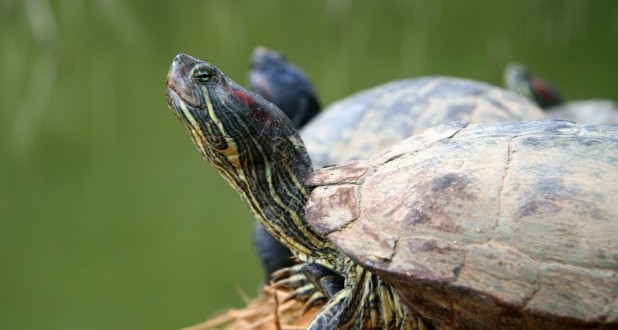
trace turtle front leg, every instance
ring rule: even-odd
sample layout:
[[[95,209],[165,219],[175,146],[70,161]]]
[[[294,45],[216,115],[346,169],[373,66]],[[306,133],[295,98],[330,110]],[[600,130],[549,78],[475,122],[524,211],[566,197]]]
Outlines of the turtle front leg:
[[[344,278],[339,274],[329,268],[316,263],[305,263],[282,269],[274,273],[273,279],[274,287],[279,288],[287,288],[292,291],[284,298],[283,302],[293,299],[307,301],[302,311],[306,311],[312,307],[320,304],[336,295],[344,286]]]
[[[388,284],[378,277],[359,266],[349,268],[350,277],[346,279],[345,287],[337,292],[322,309],[309,326],[309,330],[326,329],[376,329],[399,330],[424,330],[428,329],[421,319],[410,314]]]
[[[314,319],[308,327],[307,330],[327,330],[350,329],[360,328],[351,324],[346,324],[349,319],[347,316],[346,311],[350,311],[348,307],[352,290],[348,288],[341,290],[333,297],[329,301],[322,309],[318,315]]]

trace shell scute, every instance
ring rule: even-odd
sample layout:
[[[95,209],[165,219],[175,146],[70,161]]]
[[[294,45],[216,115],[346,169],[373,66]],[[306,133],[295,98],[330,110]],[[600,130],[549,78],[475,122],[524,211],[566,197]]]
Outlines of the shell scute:
[[[310,223],[321,234],[326,235],[344,226],[358,218],[359,212],[357,186],[350,184],[316,187],[312,192],[311,198],[307,204],[305,210],[306,217],[314,220]]]
[[[351,184],[355,183],[370,169],[369,165],[362,161],[352,161],[339,165],[325,167],[314,172],[310,175],[305,184],[309,187],[313,187],[322,185],[350,183]]]
[[[588,269],[566,265],[550,263],[539,267],[539,286],[535,294],[526,306],[526,310],[540,319],[544,316],[550,315],[554,318],[575,319],[582,323],[600,323],[604,321],[610,311],[611,303],[618,294],[618,277],[615,272],[597,269]],[[542,326],[543,320],[536,320]]]
[[[330,233],[327,237],[338,245],[346,246],[341,250],[347,254],[352,255],[357,262],[369,265],[375,265],[389,263],[395,253],[396,246],[398,243],[398,237],[394,235],[385,232],[380,228],[374,224],[369,222],[364,222],[354,226],[346,226]],[[347,244],[342,244],[341,240],[347,241]]]

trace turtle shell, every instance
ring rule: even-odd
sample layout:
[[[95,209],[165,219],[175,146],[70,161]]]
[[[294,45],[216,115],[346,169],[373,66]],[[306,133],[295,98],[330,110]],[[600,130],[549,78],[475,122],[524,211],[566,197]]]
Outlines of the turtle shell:
[[[411,311],[445,329],[563,329],[587,327],[618,328],[618,126],[581,126],[560,119],[517,123],[483,124],[446,123],[405,140],[364,161],[351,162],[316,171],[307,184],[313,188],[306,210],[307,220],[354,261],[380,276],[392,285]]]
[[[548,117],[571,120],[580,124],[589,125],[618,125],[618,106],[614,101],[606,100],[588,100],[584,101],[572,101],[547,109],[547,113]]]
[[[483,83],[465,79],[442,77],[426,77],[395,81],[366,90],[334,103],[324,110],[300,131],[315,168],[356,159],[364,159],[391,145],[426,129],[448,121],[461,121],[473,123],[508,122],[539,119],[545,116],[542,110],[527,99],[514,93]]]

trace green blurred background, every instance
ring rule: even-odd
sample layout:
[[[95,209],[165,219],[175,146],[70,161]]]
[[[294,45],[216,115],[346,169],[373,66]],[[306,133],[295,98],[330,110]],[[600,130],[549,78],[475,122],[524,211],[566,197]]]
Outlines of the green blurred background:
[[[397,78],[433,74],[461,76],[500,84],[502,68],[511,59],[519,60],[556,84],[568,99],[600,97],[618,99],[618,1],[501,0],[435,1],[292,1],[278,0],[246,1],[0,0],[0,329],[175,329],[197,323],[224,307],[244,305],[238,290],[255,295],[262,275],[250,246],[251,217],[239,198],[211,168],[204,164],[181,126],[166,107],[163,93],[165,76],[174,54],[184,52],[212,62],[234,79],[244,84],[251,50],[258,44],[282,50],[309,73],[325,104],[361,89]]]

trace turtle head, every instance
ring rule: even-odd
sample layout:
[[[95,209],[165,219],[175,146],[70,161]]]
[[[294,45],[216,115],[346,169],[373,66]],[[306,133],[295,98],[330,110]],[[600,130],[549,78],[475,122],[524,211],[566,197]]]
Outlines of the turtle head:
[[[174,59],[167,76],[166,87],[167,87],[166,94],[171,109],[176,112],[180,111],[179,116],[182,116],[182,105],[189,107],[194,110],[207,108],[207,104],[203,94],[201,86],[205,88],[212,87],[217,83],[225,83],[221,81],[221,75],[219,71],[216,67],[185,54],[178,54]]]
[[[564,103],[563,102],[561,95],[553,85],[541,78],[533,74],[524,66],[518,63],[512,62],[507,65],[504,72],[504,83],[507,88],[533,101],[539,106],[544,109]]]
[[[254,49],[251,59],[250,66],[252,70],[274,70],[288,63],[286,59],[282,52],[271,50],[263,46],[259,46]]]
[[[246,90],[229,78],[213,65],[184,54],[179,54],[174,59],[167,76],[166,87],[166,94],[168,106],[189,131],[196,145],[205,157],[218,168],[222,166],[233,166],[235,172],[242,168],[238,158],[252,151],[252,145],[262,141],[263,153],[270,153],[271,144],[265,141],[295,135],[295,130],[292,124],[278,108],[255,93]]]
[[[274,236],[299,255],[312,255],[329,244],[325,238],[315,232],[304,220],[304,206],[308,195],[304,183],[312,170],[311,162],[303,143],[292,123],[281,110],[258,95],[242,88],[214,66],[184,54],[178,54],[174,60],[167,76],[166,93],[168,105],[186,127],[199,150],[207,161],[212,164],[239,194],[260,222]]]
[[[250,88],[257,93],[273,103],[280,92],[287,92],[284,90],[279,90],[279,86],[282,75],[286,74],[288,63],[282,53],[260,46],[255,48],[251,57],[250,64],[250,69],[248,79]]]

